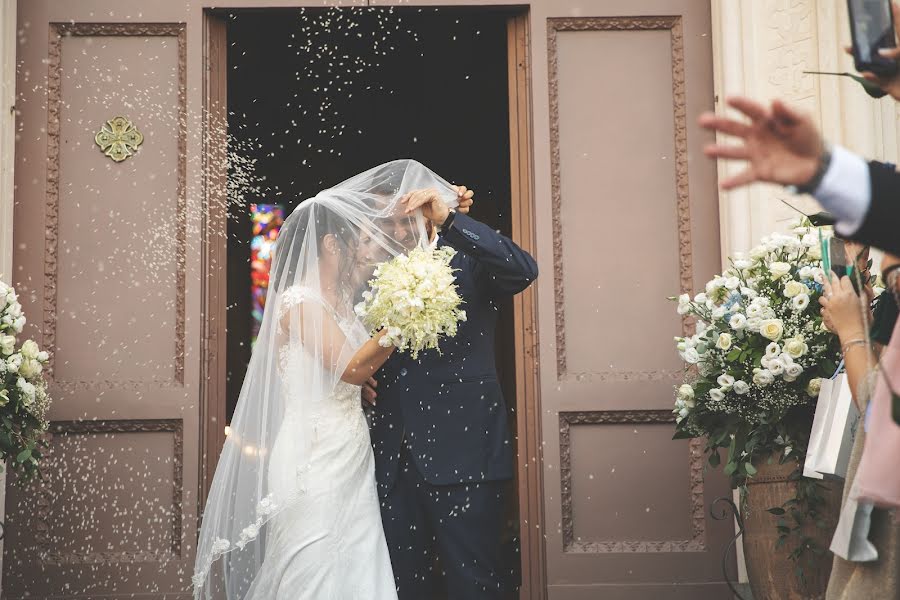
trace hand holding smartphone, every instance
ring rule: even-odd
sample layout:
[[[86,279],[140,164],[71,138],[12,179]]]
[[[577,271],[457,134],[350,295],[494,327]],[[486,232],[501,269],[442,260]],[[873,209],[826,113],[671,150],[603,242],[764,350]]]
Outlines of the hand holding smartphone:
[[[898,72],[897,60],[881,56],[880,49],[897,47],[895,35],[891,0],[848,0],[855,69],[860,72],[870,72],[880,77],[890,77]]]

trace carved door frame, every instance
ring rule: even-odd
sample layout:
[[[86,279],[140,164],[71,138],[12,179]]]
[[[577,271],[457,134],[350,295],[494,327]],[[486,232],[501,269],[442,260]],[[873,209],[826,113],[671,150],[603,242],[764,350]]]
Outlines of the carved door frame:
[[[223,10],[204,9],[203,28],[203,195],[205,222],[203,226],[203,352],[201,404],[201,463],[198,499],[202,510],[224,440],[226,363],[225,318],[227,236],[223,234],[227,217],[225,200],[227,180],[225,128],[227,124],[227,42]],[[546,597],[543,527],[544,522],[541,459],[540,406],[537,355],[537,291],[532,287],[514,298],[518,454],[517,464],[522,572],[523,576],[521,598],[538,600]],[[508,56],[512,237],[522,248],[535,255],[534,199],[531,76],[528,7],[509,16],[507,32]],[[465,6],[470,2],[460,2],[453,5]]]

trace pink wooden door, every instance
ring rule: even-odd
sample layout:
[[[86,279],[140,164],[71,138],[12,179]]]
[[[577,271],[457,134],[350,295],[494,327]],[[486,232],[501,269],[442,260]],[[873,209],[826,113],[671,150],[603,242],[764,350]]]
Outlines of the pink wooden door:
[[[703,0],[555,0],[532,5],[532,29],[537,243],[542,273],[539,282],[540,393],[546,582],[550,599],[685,599],[730,597],[721,582],[720,553],[733,532],[730,524],[711,521],[707,508],[716,497],[730,494],[719,473],[705,473],[701,442],[672,441],[674,417],[671,413],[673,386],[680,381],[680,364],[671,340],[685,329],[666,297],[695,288],[720,268],[719,229],[714,165],[700,151],[708,139],[694,124],[697,113],[714,105],[709,1]]]
[[[5,598],[129,598],[186,598],[192,570],[197,514],[199,405],[201,385],[200,220],[196,194],[188,195],[189,180],[199,173],[196,141],[199,122],[187,122],[189,86],[199,87],[199,72],[188,73],[188,38],[201,32],[187,28],[184,3],[26,1],[19,1],[18,143],[16,148],[15,277],[30,323],[28,333],[53,352],[51,435],[45,482],[20,489],[9,486],[3,589]],[[116,163],[94,141],[98,130],[115,117],[126,117],[144,137],[134,155]]]

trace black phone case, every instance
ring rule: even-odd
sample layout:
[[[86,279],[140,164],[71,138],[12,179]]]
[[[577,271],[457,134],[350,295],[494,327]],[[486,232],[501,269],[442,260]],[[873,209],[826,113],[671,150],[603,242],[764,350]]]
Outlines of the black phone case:
[[[858,47],[859,43],[856,35],[855,18],[853,4],[853,0],[847,0],[848,12],[850,20],[850,26],[852,42],[852,47],[855,67],[858,72],[870,72],[882,77],[891,76],[897,73],[898,69],[898,65],[896,61],[890,60],[885,60],[866,63],[859,58]],[[891,19],[891,31],[894,30],[893,12],[890,6],[890,0],[883,0],[888,4],[889,12]],[[881,46],[884,47],[896,47],[896,40],[892,46]]]

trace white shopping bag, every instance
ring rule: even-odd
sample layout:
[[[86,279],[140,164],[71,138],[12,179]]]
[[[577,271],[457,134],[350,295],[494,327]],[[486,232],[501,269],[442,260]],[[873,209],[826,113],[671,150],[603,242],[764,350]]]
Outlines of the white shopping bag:
[[[826,422],[830,419],[828,415],[832,408],[832,395],[834,380],[823,378],[818,398],[803,470],[803,475],[808,478],[823,479],[823,475],[815,471],[814,466],[818,458]]]
[[[823,475],[845,478],[852,448],[855,434],[860,418],[860,414],[853,399],[845,374],[839,374],[832,382],[831,397],[820,439],[811,469]]]
[[[870,562],[878,559],[878,552],[875,546],[868,539],[871,523],[872,503],[858,500],[858,492],[854,482],[843,506],[838,524],[835,531],[830,548],[833,553],[847,561],[860,562]]]

